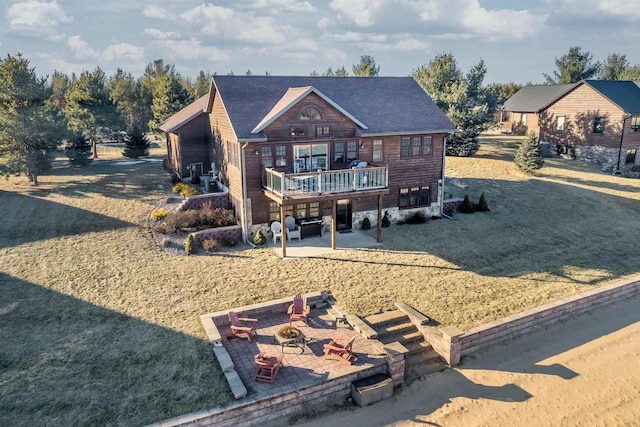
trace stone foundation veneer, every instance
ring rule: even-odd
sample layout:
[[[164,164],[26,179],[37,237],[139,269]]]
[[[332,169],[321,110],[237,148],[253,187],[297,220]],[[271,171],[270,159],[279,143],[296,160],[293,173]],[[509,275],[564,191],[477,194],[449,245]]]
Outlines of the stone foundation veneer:
[[[616,167],[618,163],[618,156],[620,152],[620,148],[610,148],[599,146],[581,146],[579,145],[575,147],[576,160],[577,159],[599,164],[603,171],[612,172]],[[623,150],[621,155],[620,164],[624,165],[626,153],[626,150]]]
[[[429,219],[433,216],[440,216],[440,208],[438,204],[433,203],[428,207],[423,207],[411,209],[400,209],[396,207],[384,209],[382,211],[382,217],[386,212],[391,224],[396,224],[399,222],[403,222],[417,212],[423,212]],[[352,212],[352,222],[353,228],[360,229],[363,221],[365,217],[369,218],[370,223],[372,228],[377,227],[377,217],[378,213],[377,210],[372,210],[368,211]]]

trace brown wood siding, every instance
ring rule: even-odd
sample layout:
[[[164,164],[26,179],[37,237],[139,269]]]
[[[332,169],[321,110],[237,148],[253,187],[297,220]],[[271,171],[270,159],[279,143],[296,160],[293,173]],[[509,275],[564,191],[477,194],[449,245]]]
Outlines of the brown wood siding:
[[[632,132],[631,127],[631,118],[626,120],[622,145],[623,155],[626,149],[633,148],[640,148],[640,130],[636,131],[637,132]]]
[[[510,132],[515,135],[528,135],[531,131],[538,137],[540,132],[538,114],[533,112],[510,112],[509,116],[510,118]],[[525,124],[521,124],[523,114],[526,114],[526,120]]]
[[[591,146],[619,147],[624,112],[613,103],[586,84],[582,84],[561,98],[545,110],[542,115],[540,139],[556,144]],[[594,121],[596,117],[604,117],[604,126],[603,133],[593,133]],[[565,116],[565,129],[560,131],[555,129],[556,120],[557,116]]]
[[[331,127],[331,133],[330,138],[338,139],[343,138],[351,138],[355,137],[356,127],[355,123],[313,92],[295,105],[276,120],[265,128],[264,132],[269,141],[289,141],[294,142],[300,140],[305,140],[326,139],[326,137],[316,138],[316,125],[327,125]],[[323,119],[319,120],[311,120],[299,121],[300,112],[307,107],[315,107],[320,113]],[[306,131],[306,136],[299,138],[291,138],[291,127],[303,127]]]
[[[177,135],[176,141],[176,146],[179,147],[176,159],[178,170],[181,176],[189,176],[188,166],[192,163],[203,163],[204,170],[207,170],[207,165],[209,161],[208,145],[211,139],[207,116],[203,114],[190,121],[187,125],[180,128],[175,132]]]

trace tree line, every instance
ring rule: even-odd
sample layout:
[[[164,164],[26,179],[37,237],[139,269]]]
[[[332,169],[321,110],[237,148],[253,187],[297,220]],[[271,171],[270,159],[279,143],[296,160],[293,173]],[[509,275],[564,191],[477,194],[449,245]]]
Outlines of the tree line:
[[[130,140],[143,141],[145,132],[156,132],[159,124],[184,107],[209,91],[212,73],[201,71],[194,80],[181,75],[172,64],[165,64],[161,58],[148,64],[141,76],[136,77],[120,68],[110,77],[98,66],[93,70],[69,75],[56,71],[50,76],[38,76],[28,60],[19,53],[0,60],[0,174],[23,173],[37,186],[37,176],[51,168],[51,155],[56,149],[64,148],[71,161],[79,165],[85,165],[98,156],[97,149],[98,136],[106,128],[127,132]],[[495,111],[522,86],[514,83],[484,85],[487,68],[482,59],[466,73],[461,70],[453,53],[440,53],[410,74],[459,129],[449,140],[447,155],[471,155],[477,151],[477,135],[491,126]],[[630,64],[622,54],[612,54],[603,63],[593,62],[592,56],[578,47],[572,47],[568,54],[556,60],[557,70],[545,77],[548,83],[567,83],[593,77],[608,79],[627,79],[640,78],[640,66]],[[364,55],[351,68],[352,75],[359,77],[377,77],[381,68],[372,56]],[[335,70],[331,67],[321,74],[311,71],[310,76],[349,77],[349,72],[343,64]]]

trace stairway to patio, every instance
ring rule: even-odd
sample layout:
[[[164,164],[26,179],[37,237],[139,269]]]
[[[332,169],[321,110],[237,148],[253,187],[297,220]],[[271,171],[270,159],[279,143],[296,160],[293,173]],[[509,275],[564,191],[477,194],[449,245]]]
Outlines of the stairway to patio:
[[[399,342],[409,351],[405,357],[405,381],[409,383],[427,374],[444,370],[447,366],[443,359],[434,351],[430,343],[426,341],[423,335],[411,321],[409,317],[401,310],[392,310],[366,317],[362,319],[378,333],[377,339],[384,344]]]

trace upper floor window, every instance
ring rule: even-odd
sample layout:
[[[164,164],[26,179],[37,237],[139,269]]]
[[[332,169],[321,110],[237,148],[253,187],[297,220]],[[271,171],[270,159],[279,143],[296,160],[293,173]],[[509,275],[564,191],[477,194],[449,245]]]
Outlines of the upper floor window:
[[[358,158],[358,140],[349,140],[347,141],[334,141],[333,148],[333,159],[334,163],[341,164],[348,164],[352,161]]]
[[[603,133],[604,127],[604,117],[595,116],[594,120],[593,133]]]
[[[316,127],[316,137],[328,136],[331,134],[329,126],[321,125],[317,126]]]
[[[382,140],[380,139],[374,139],[373,142],[373,152],[372,159],[374,162],[377,161],[382,161],[383,159],[383,153]]]
[[[558,130],[564,130],[565,126],[565,116],[557,116],[556,118],[555,129]]]
[[[305,107],[301,112],[299,118],[300,121],[309,120],[321,120],[322,118],[319,111],[314,107]]]
[[[261,158],[261,165],[266,168],[270,168],[273,167],[273,151],[271,146],[262,146],[260,150]]]
[[[275,148],[275,163],[276,167],[286,167],[287,165],[287,146],[285,145],[276,145]]]
[[[300,127],[291,127],[291,137],[304,137],[306,133],[304,128]]]
[[[432,136],[416,136],[412,137],[403,137],[401,141],[401,157],[416,157],[428,155],[432,154]]]
[[[631,132],[639,132],[640,130],[640,116],[635,116],[631,118],[631,124],[630,126]]]
[[[527,119],[527,115],[526,113],[522,113],[521,118],[520,124],[524,126],[525,124],[526,126]]]

